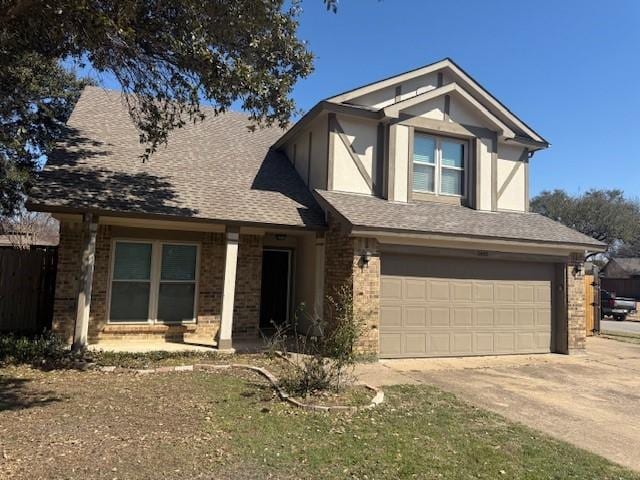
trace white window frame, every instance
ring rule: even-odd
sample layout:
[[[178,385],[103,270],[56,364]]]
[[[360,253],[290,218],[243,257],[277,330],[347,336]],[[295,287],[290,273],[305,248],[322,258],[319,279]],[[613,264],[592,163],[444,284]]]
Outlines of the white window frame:
[[[436,136],[416,130],[414,134],[414,143],[411,147],[411,165],[412,179],[414,175],[413,168],[414,164],[422,165],[426,165],[434,167],[434,191],[416,189],[411,181],[412,192],[449,197],[460,198],[466,198],[467,192],[467,181],[466,177],[468,161],[468,142],[460,139],[448,137],[442,137]],[[419,136],[431,138],[435,144],[434,159],[435,163],[419,162],[415,162],[415,136]],[[441,175],[442,169],[447,169],[462,172],[462,194],[452,194],[441,191]],[[447,142],[462,145],[463,149],[462,167],[456,167],[443,165],[442,160],[442,142]]]
[[[200,254],[201,246],[200,242],[188,241],[156,240],[152,239],[130,238],[118,237],[111,240],[110,258],[109,279],[107,298],[107,324],[112,325],[170,325],[195,324],[197,319],[197,312],[199,292],[200,260]],[[150,272],[150,281],[142,280],[131,280],[131,282],[150,282],[149,302],[147,320],[112,321],[110,315],[112,288],[114,280],[113,276],[115,268],[115,250],[117,242],[152,244]],[[195,283],[194,294],[194,303],[193,307],[194,317],[191,319],[172,322],[157,320],[159,293],[161,279],[162,245],[190,245],[196,247],[195,281],[187,280],[166,281],[163,283]]]

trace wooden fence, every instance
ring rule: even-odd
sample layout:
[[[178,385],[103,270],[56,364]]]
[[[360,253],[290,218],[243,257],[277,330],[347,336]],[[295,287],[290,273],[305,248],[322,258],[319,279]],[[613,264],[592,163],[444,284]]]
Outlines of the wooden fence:
[[[51,328],[57,259],[57,247],[34,247],[30,250],[19,250],[7,247],[0,249],[0,332],[12,332],[24,334],[38,333],[47,328]]]
[[[585,312],[586,336],[592,336],[596,323],[596,316],[598,313],[599,290],[596,284],[596,276],[586,274],[584,277],[584,284],[585,294],[584,298],[585,306]]]

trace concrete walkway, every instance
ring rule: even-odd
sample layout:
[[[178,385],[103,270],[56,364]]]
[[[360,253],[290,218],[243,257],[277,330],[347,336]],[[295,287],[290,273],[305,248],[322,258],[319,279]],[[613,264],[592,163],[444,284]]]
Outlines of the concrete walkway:
[[[233,342],[233,348],[228,350],[218,350],[213,339],[201,338],[192,340],[174,341],[161,339],[157,340],[132,340],[128,339],[118,340],[105,340],[98,343],[89,345],[88,349],[94,351],[122,352],[135,353],[145,353],[161,351],[166,352],[208,352],[224,354],[239,353],[253,353],[261,351],[265,348],[265,342],[259,339],[251,340],[241,340]]]
[[[401,384],[433,384],[453,393],[475,405],[495,412],[605,457],[612,461],[640,471],[640,346],[596,337],[590,337],[585,355],[569,356],[551,354],[540,355],[439,359],[388,360],[359,366],[356,373],[361,381],[378,385]]]

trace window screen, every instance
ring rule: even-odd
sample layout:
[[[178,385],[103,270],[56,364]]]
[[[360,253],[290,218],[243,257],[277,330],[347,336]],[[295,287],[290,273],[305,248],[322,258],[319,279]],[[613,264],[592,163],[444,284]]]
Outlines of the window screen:
[[[161,273],[158,300],[158,320],[165,322],[176,322],[193,320],[194,316],[195,283],[197,252],[197,247],[192,245],[163,244],[162,249]]]
[[[116,242],[114,254],[114,265],[110,307],[110,320],[115,322],[130,321],[144,321],[148,320],[151,279],[151,269],[152,243],[147,243]]]

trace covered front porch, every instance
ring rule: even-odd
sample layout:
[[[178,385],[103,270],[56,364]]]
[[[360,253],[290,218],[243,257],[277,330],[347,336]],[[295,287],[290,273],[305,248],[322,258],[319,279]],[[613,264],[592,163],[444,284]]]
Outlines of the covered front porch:
[[[259,340],[276,325],[292,321],[296,315],[302,324],[322,315],[324,283],[324,233],[319,230],[270,226],[216,224],[207,222],[121,217],[86,213],[82,215],[57,214],[61,227],[53,330],[79,349],[94,344],[98,348],[142,351],[163,346],[166,351],[187,348],[228,350],[258,348]]]

